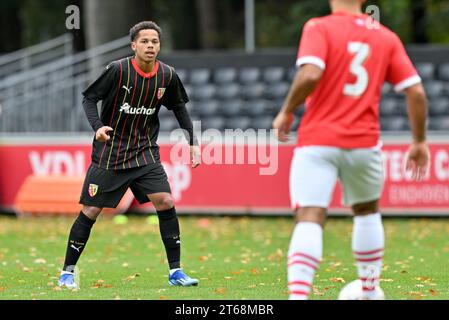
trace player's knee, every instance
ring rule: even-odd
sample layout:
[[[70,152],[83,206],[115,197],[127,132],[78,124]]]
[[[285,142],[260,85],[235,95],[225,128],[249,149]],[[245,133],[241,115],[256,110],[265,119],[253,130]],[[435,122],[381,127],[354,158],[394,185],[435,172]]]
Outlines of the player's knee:
[[[172,198],[171,195],[168,195],[161,197],[157,203],[158,204],[155,204],[157,210],[166,210],[170,209],[174,207],[174,203]]]
[[[326,219],[326,210],[325,208],[313,207],[302,207],[296,211],[296,221],[297,223],[302,222],[313,222],[319,224],[323,227]]]
[[[88,218],[92,220],[96,220],[100,213],[101,213],[102,209],[102,208],[95,207],[89,206],[83,206],[82,211]]]
[[[375,213],[379,211],[378,204],[378,200],[368,202],[364,203],[353,204],[352,208],[354,215],[365,215]]]

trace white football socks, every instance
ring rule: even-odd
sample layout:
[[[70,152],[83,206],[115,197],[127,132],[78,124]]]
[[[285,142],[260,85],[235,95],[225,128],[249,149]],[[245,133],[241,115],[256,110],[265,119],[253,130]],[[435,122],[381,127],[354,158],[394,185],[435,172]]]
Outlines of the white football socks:
[[[374,299],[376,296],[375,288],[379,286],[385,240],[384,239],[384,230],[380,213],[376,213],[367,215],[354,217],[353,233],[352,238],[352,248],[354,257],[356,261],[358,276],[362,282],[363,290],[363,298],[368,299]]]
[[[306,300],[310,293],[315,272],[318,267],[322,257],[323,245],[323,229],[319,224],[311,222],[301,222],[296,225],[291,240],[288,255],[288,276],[289,298],[291,300]]]

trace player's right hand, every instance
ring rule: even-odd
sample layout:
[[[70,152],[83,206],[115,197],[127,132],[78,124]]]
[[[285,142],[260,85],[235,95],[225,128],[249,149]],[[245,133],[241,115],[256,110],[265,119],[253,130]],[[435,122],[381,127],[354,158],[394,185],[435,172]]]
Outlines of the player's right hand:
[[[287,113],[281,110],[274,120],[272,124],[273,125],[273,129],[275,129],[275,134],[278,140],[282,142],[286,142],[288,139],[288,134],[290,131],[291,124],[293,123],[294,119],[294,115],[291,113]]]
[[[97,141],[101,142],[105,142],[109,140],[110,138],[109,134],[108,133],[109,131],[113,131],[113,128],[112,128],[108,126],[103,126],[97,130],[95,137]]]
[[[406,166],[406,171],[410,171],[412,175],[412,179],[415,179],[419,181],[423,179],[426,175],[429,168],[430,158],[430,153],[429,148],[426,142],[415,142],[410,145],[407,155]]]

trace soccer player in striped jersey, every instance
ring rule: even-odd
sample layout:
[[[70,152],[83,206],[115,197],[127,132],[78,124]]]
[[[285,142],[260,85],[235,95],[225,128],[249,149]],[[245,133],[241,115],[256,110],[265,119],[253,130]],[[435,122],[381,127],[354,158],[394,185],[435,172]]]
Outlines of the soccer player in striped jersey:
[[[181,128],[185,130],[190,143],[191,161],[193,169],[200,164],[200,150],[193,132],[193,125],[185,105],[189,100],[182,83],[174,69],[156,58],[160,50],[161,28],[153,21],[144,21],[130,28],[131,47],[136,55],[110,63],[99,77],[84,92],[83,106],[89,122],[95,132],[92,153],[92,162],[87,172],[81,194],[80,201],[83,207],[70,232],[68,241],[65,261],[59,282],[60,286],[75,288],[74,271],[77,262],[87,243],[91,229],[103,207],[116,207],[129,187],[138,201],[142,203],[151,201],[155,207],[158,215],[161,237],[164,244],[169,266],[169,284],[183,286],[197,285],[199,280],[190,278],[182,271],[180,261],[180,233],[178,220],[166,174],[160,160],[159,148],[156,142],[159,131],[158,112],[162,105],[174,112]],[[102,100],[101,114],[98,116],[97,103]]]
[[[332,14],[309,20],[304,26],[296,63],[299,68],[283,106],[273,123],[280,141],[286,141],[294,116],[295,109],[305,102],[306,109],[298,130],[297,146],[292,161],[290,175],[290,194],[292,207],[296,213],[296,224],[291,239],[288,258],[288,285],[291,299],[308,299],[314,275],[322,257],[322,238],[326,214],[336,181],[341,180],[344,204],[350,205],[355,216],[352,237],[352,248],[363,290],[361,299],[376,299],[376,287],[378,287],[384,249],[384,231],[378,204],[383,184],[383,170],[379,137],[379,103],[382,87],[385,81],[391,82],[397,92],[405,92],[413,139],[407,156],[407,168],[415,178],[421,179],[428,169],[429,153],[426,138],[427,101],[421,81],[398,36],[362,12],[363,0],[330,0]]]

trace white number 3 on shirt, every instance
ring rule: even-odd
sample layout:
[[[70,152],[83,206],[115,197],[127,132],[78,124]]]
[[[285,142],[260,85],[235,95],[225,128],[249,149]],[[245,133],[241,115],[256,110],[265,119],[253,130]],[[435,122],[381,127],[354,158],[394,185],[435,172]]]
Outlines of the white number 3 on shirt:
[[[368,75],[367,71],[363,66],[363,64],[369,55],[370,49],[369,45],[365,43],[359,42],[348,42],[348,50],[351,54],[355,54],[355,55],[351,62],[350,68],[350,72],[358,78],[354,84],[344,84],[343,94],[350,96],[357,97],[362,95],[366,89],[368,85]]]

